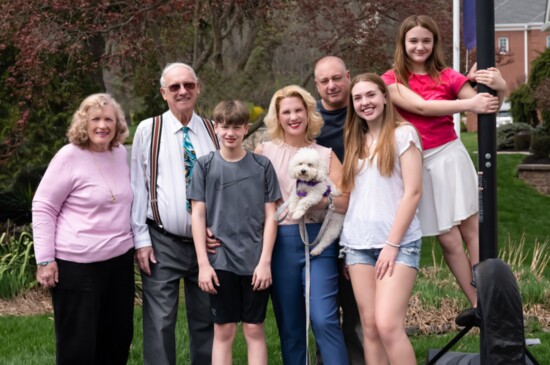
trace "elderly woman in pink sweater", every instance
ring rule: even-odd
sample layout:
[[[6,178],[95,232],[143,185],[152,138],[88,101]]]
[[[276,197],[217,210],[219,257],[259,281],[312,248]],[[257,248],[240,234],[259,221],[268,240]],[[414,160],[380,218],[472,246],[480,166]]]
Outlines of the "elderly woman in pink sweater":
[[[33,199],[33,229],[38,283],[51,290],[54,311],[57,364],[126,364],[133,335],[133,308],[134,286],[133,251],[134,245],[130,222],[130,211],[133,198],[126,151],[122,143],[129,133],[121,106],[109,94],[95,94],[86,98],[75,113],[67,134],[70,143],[61,148],[51,161]]]

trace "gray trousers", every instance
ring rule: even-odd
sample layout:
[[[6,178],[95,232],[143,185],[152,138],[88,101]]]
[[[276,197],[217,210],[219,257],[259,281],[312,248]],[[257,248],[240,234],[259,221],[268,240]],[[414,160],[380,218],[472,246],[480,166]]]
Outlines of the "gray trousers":
[[[162,234],[153,229],[149,229],[157,264],[152,264],[151,276],[142,273],[143,291],[143,353],[145,365],[176,365],[176,358],[175,329],[177,316],[180,280],[184,278],[185,299],[189,334],[190,362],[184,362],[193,365],[211,365],[211,358],[213,338],[213,325],[211,313],[209,296],[198,287],[198,267],[195,249],[193,244],[185,243]]]

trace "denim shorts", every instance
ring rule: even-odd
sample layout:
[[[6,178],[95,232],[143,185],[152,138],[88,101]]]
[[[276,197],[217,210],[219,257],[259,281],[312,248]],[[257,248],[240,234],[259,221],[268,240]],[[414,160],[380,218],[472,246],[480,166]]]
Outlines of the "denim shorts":
[[[346,265],[363,264],[375,266],[377,260],[382,249],[381,248],[369,249],[355,249],[347,247],[344,249],[345,257],[345,261]],[[418,270],[419,266],[421,247],[421,239],[400,245],[398,254],[396,258],[395,262]]]

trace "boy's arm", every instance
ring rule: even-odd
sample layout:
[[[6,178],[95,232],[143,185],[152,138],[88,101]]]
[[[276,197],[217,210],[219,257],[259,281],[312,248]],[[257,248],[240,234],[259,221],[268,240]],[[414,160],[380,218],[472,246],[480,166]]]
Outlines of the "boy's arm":
[[[265,217],[263,239],[263,246],[261,256],[258,264],[254,272],[252,280],[253,290],[263,290],[268,288],[272,285],[271,266],[271,259],[276,237],[278,224],[274,217],[276,210],[276,202],[268,202],[264,205],[265,213]]]
[[[217,276],[208,259],[206,241],[206,206],[204,202],[200,201],[192,200],[192,229],[194,244],[197,256],[199,271],[199,280],[198,284],[200,289],[210,294],[216,294],[217,292],[214,285],[219,286],[219,282]]]

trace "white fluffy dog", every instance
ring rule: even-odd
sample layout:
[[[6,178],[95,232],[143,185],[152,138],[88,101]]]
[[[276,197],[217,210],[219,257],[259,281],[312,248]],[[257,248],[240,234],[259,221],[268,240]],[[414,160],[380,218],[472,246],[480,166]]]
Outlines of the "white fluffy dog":
[[[289,200],[288,210],[293,220],[297,220],[301,218],[305,215],[309,208],[319,203],[324,196],[337,196],[339,193],[334,185],[327,176],[328,172],[324,162],[317,151],[311,148],[301,148],[290,161],[289,167],[289,171],[291,178],[296,179],[296,188],[293,190]],[[339,237],[343,227],[344,215],[333,212],[318,243],[311,252],[312,257],[318,255],[336,239]]]

